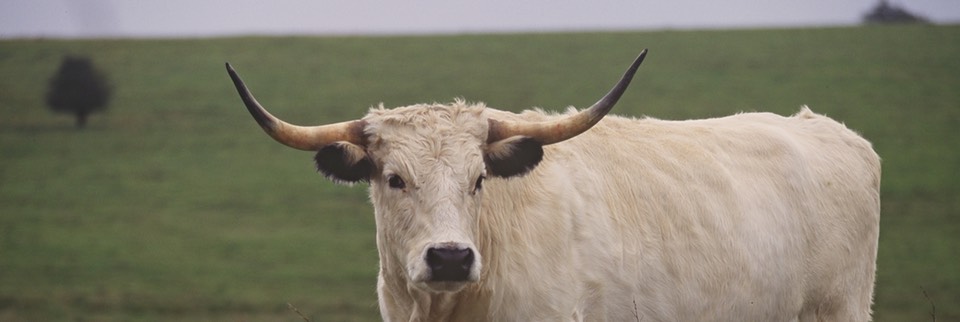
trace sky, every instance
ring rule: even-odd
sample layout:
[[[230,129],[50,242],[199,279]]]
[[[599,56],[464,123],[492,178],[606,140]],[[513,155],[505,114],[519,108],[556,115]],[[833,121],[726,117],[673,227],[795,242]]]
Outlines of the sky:
[[[629,30],[842,26],[859,24],[863,15],[881,0],[736,0],[717,1],[695,0],[492,0],[477,1],[457,0],[271,0],[0,0],[0,38],[135,38],[206,37],[247,35],[442,34],[525,32]],[[888,0],[892,4],[939,23],[960,24],[960,0]]]

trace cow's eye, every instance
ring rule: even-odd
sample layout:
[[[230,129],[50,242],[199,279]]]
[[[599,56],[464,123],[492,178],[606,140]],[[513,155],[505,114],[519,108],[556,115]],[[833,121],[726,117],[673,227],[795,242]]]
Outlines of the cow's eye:
[[[482,175],[478,177],[475,184],[475,190],[473,191],[478,191],[482,189],[483,182],[485,177]]]
[[[388,183],[391,188],[397,189],[401,189],[405,188],[405,183],[401,177],[397,175],[389,175],[388,178]]]

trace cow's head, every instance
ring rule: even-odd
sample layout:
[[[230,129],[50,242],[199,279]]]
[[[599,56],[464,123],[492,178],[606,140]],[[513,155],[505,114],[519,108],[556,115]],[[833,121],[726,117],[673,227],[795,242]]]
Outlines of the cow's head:
[[[483,105],[468,105],[461,101],[448,105],[417,105],[387,110],[383,108],[373,109],[361,120],[309,127],[291,125],[269,114],[255,99],[228,63],[227,69],[246,107],[263,129],[276,140],[293,148],[316,152],[315,160],[318,170],[333,181],[345,183],[369,182],[371,199],[375,209],[381,267],[396,276],[405,276],[410,284],[423,290],[445,292],[456,291],[479,279],[483,261],[476,244],[477,224],[485,177],[518,177],[532,170],[542,160],[542,146],[567,140],[589,129],[611,109],[623,93],[646,54],[644,50],[611,91],[590,108],[555,121],[527,123],[491,117]]]

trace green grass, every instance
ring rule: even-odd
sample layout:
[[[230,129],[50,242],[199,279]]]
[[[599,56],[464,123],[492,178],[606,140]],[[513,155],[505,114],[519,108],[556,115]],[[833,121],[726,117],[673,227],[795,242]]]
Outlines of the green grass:
[[[650,48],[650,55],[615,113],[671,119],[704,118],[746,111],[768,111],[792,115],[804,103],[845,123],[871,140],[884,160],[882,228],[875,313],[875,321],[931,321],[926,291],[936,306],[937,321],[960,320],[960,172],[960,26],[875,26],[859,28],[784,30],[694,31],[423,37],[297,37],[178,40],[0,40],[0,321],[72,320],[297,321],[301,318],[286,307],[288,302],[316,321],[370,321],[378,319],[374,290],[377,262],[372,214],[364,186],[338,187],[313,172],[311,154],[286,148],[265,137],[241,105],[224,70],[223,61],[231,61],[263,103],[280,117],[303,125],[362,117],[367,107],[383,102],[387,107],[464,98],[511,111],[537,106],[552,110],[589,105],[608,89],[641,48]],[[112,80],[116,93],[108,113],[93,116],[87,130],[74,130],[71,117],[49,113],[42,100],[46,85],[64,54],[88,54]]]

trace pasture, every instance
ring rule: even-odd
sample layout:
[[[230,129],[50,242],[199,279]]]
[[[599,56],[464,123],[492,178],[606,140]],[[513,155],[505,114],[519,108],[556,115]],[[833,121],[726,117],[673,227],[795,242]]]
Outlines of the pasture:
[[[263,37],[179,40],[0,40],[0,321],[76,320],[300,321],[287,302],[315,321],[377,321],[375,290],[377,263],[373,217],[364,186],[336,186],[313,171],[312,154],[283,147],[264,135],[244,109],[222,65],[229,60],[264,105],[280,118],[303,125],[355,119],[380,102],[390,107],[423,102],[447,102],[459,97],[515,112],[535,105],[550,110],[589,106],[609,88],[641,49],[650,48],[649,56],[613,113],[667,119],[707,118],[745,111],[768,111],[789,116],[805,104],[844,123],[872,141],[883,160],[882,218],[875,306],[875,321],[930,321],[934,304],[938,322],[960,319],[960,103],[960,26],[874,26],[853,28],[391,37]],[[115,96],[106,114],[93,114],[86,130],[76,130],[69,116],[52,114],[42,102],[47,84],[64,54],[88,55],[110,77]]]

